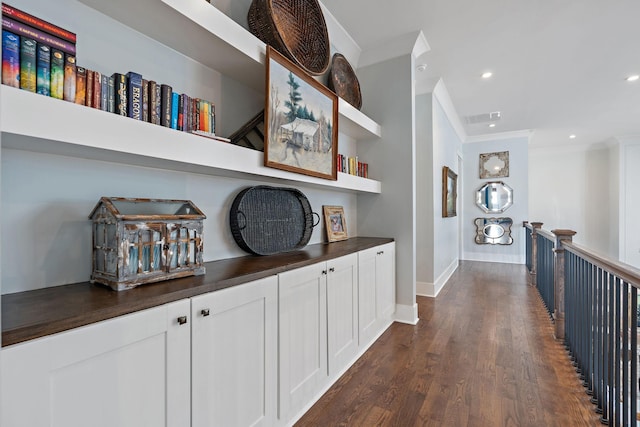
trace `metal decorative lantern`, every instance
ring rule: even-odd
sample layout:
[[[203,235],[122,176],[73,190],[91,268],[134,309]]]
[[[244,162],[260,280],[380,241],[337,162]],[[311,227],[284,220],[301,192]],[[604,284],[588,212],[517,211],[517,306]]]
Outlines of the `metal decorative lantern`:
[[[200,275],[206,273],[202,259],[203,247],[203,219],[207,217],[190,201],[182,200],[142,199],[130,198],[102,197],[89,216],[93,223],[93,249],[91,282],[96,282],[110,286],[113,290],[126,290],[142,284],[193,275]]]

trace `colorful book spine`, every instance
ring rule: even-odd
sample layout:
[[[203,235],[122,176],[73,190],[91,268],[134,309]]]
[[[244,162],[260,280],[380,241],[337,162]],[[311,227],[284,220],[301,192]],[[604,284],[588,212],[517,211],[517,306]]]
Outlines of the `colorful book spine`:
[[[49,46],[38,43],[37,46],[37,54],[36,65],[37,69],[36,82],[36,92],[46,96],[50,96],[51,80],[51,50]]]
[[[91,107],[93,104],[93,97],[94,89],[93,91],[94,81],[94,71],[92,70],[86,70],[86,88],[85,105]],[[77,86],[75,90],[78,90]]]
[[[171,128],[173,129],[177,129],[178,127],[178,116],[179,106],[180,94],[176,92],[172,92],[171,97],[172,95],[171,108]]]
[[[149,122],[153,124],[160,125],[161,97],[160,93],[161,87],[154,81],[152,80],[148,82],[149,101],[148,99],[149,104],[148,108],[149,112]]]
[[[63,99],[66,101],[73,102],[75,101],[76,85],[76,60],[75,56],[69,55],[65,55],[64,70],[64,76]]]
[[[76,45],[44,32],[31,27],[27,25],[13,20],[4,16],[2,18],[2,28],[20,36],[29,38],[48,45],[53,48],[56,48],[70,55],[75,55],[76,51]]]
[[[87,85],[87,77],[88,71],[85,67],[76,66],[76,80],[75,103],[77,104],[86,105]]]
[[[101,75],[101,90],[100,105],[100,109],[103,111],[108,111],[109,86],[109,77],[105,75]]]
[[[20,88],[28,91],[35,92],[36,90],[36,57],[37,45],[35,40],[25,37],[21,37],[20,50]]]
[[[75,44],[77,39],[76,34],[36,17],[13,7],[5,3],[2,3],[2,15],[26,24],[32,27],[63,39],[71,43]]]
[[[102,93],[102,88],[101,83],[102,75],[99,71],[94,71],[93,75],[92,102],[90,106],[96,109],[100,109]]]
[[[142,120],[149,123],[149,83],[146,79],[142,79]]]
[[[2,84],[17,88],[20,88],[20,37],[8,31],[4,30],[2,32]]]
[[[56,49],[52,49],[51,54],[51,97],[58,99],[63,99],[64,94],[63,90],[64,86],[64,53]]]
[[[108,77],[108,84],[107,105],[107,111],[111,113],[115,113],[115,78],[112,74],[112,76]]]
[[[140,74],[133,72],[128,72],[126,76],[128,81],[127,92],[128,116],[133,119],[140,120],[142,119],[142,77]]]
[[[172,100],[172,87],[166,84],[161,84],[161,115],[160,117],[162,126],[171,127]]]
[[[113,73],[114,83],[114,101],[115,103],[114,112],[119,115],[126,116],[128,115],[127,106],[127,80],[126,75],[118,73]]]

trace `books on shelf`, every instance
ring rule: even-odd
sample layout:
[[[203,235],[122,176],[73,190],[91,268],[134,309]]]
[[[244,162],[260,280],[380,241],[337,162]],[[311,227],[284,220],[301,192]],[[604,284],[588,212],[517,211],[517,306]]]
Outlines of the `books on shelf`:
[[[205,137],[227,142],[230,140],[215,135],[215,104],[209,101],[174,91],[171,85],[146,78],[134,71],[109,75],[84,67],[76,55],[77,34],[6,4],[2,2],[2,83],[11,86],[74,103]]]
[[[345,156],[341,154],[338,154],[337,163],[337,168],[338,172],[341,172],[365,178],[368,178],[368,163],[363,162],[359,161],[357,156],[353,157]]]

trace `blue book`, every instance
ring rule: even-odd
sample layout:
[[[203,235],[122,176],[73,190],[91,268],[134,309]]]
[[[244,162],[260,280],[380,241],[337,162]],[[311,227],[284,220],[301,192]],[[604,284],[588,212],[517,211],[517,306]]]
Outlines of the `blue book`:
[[[171,116],[171,128],[173,129],[177,129],[178,125],[178,121],[179,103],[180,95],[176,92],[172,92]]]
[[[36,92],[46,96],[50,96],[51,76],[51,51],[50,47],[44,44],[38,43],[37,47],[36,70],[37,68],[36,83]]]
[[[128,72],[126,76],[128,81],[127,95],[128,115],[131,118],[138,120],[142,120],[142,77],[140,74],[133,72]]]
[[[104,111],[108,111],[109,89],[109,76],[103,74],[102,76],[101,74],[101,92],[100,109]]]
[[[20,86],[20,37],[6,30],[2,30],[2,84],[8,85],[17,88]]]

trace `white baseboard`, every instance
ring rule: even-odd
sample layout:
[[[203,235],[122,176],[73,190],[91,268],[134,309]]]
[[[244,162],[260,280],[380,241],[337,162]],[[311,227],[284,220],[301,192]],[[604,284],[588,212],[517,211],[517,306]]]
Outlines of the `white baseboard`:
[[[456,270],[459,264],[459,260],[455,259],[447,268],[438,278],[435,283],[423,282],[416,282],[416,294],[420,296],[436,297],[439,293],[444,287],[449,279],[453,274]]]
[[[395,311],[395,321],[407,324],[415,325],[419,322],[418,313],[417,303],[412,306],[400,304],[396,304]]]

